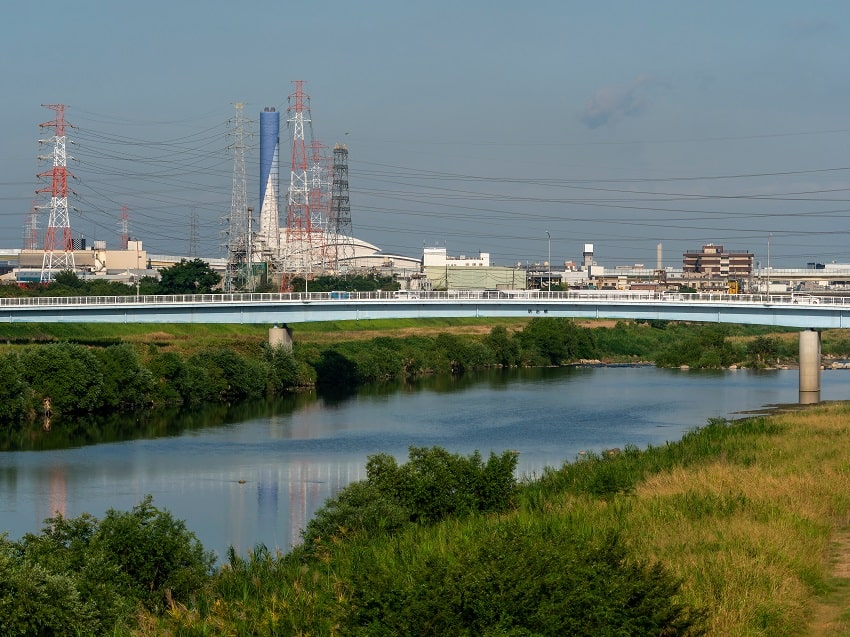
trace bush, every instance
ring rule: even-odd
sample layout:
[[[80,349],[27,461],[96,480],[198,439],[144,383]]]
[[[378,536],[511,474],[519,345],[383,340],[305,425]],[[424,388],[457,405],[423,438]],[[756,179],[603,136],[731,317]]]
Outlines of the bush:
[[[210,579],[213,560],[212,554],[205,552],[196,537],[169,513],[155,508],[149,495],[128,513],[109,510],[102,522],[87,514],[69,520],[60,515],[46,520],[46,526],[39,535],[27,534],[17,544],[0,537],[0,635],[46,635],[107,634],[115,626],[129,621],[140,603],[151,611],[160,612],[172,601],[186,602]]]
[[[461,516],[476,512],[500,511],[510,507],[517,485],[514,475],[518,457],[516,453],[508,451],[498,456],[492,453],[485,464],[477,451],[466,458],[438,447],[426,448],[410,447],[408,463],[399,465],[392,456],[381,454],[370,456],[367,462],[367,480],[350,484],[318,511],[302,535],[307,548],[311,549],[322,540],[363,532],[370,535],[392,532],[409,523],[429,524],[454,516]]]
[[[154,386],[154,382],[152,374],[141,366],[136,351],[127,343],[110,346],[95,353],[100,362],[103,379],[103,383],[101,391],[100,406],[115,409],[143,406],[152,402]]]
[[[90,412],[102,406],[101,396],[103,377],[98,359],[88,348],[73,343],[52,343],[28,348],[21,354],[20,363],[22,378],[32,389],[39,404],[45,398],[50,398],[53,412],[57,414],[69,414]]]
[[[533,318],[519,335],[519,339],[523,347],[540,356],[547,364],[558,365],[571,361],[582,359],[592,359],[597,357],[597,348],[594,335],[591,330],[577,326],[570,319],[552,318]]]
[[[268,390],[269,394],[282,394],[302,384],[299,366],[293,355],[291,350],[282,346],[272,347],[264,343],[263,348],[264,359],[269,367]]]
[[[191,366],[204,370],[200,375],[205,378],[203,389],[204,394],[216,402],[233,402],[249,398],[259,398],[266,388],[268,374],[262,363],[244,358],[229,350],[218,349],[201,352],[191,357],[187,363],[187,367]],[[196,390],[201,390],[193,380]]]
[[[187,530],[184,522],[173,518],[171,513],[154,508],[151,496],[147,496],[129,512],[120,512],[113,509],[108,510],[91,541],[92,550],[103,552],[108,562],[127,578],[132,595],[141,600],[150,610],[161,610],[170,599],[186,602],[209,578],[214,560],[212,553],[205,552],[195,535]]]
[[[504,326],[495,326],[484,340],[484,345],[489,348],[492,354],[492,358],[496,364],[504,367],[515,366],[521,364],[521,348],[518,342],[509,334]]]
[[[616,536],[609,536],[597,544],[571,533],[566,524],[512,520],[485,525],[456,539],[440,552],[430,547],[416,554],[358,553],[352,566],[352,606],[343,621],[344,633],[356,635],[466,635],[587,636],[652,635],[679,636],[703,634],[700,614],[675,601],[681,584],[659,564],[649,565],[632,559]]]
[[[11,544],[0,538],[0,635],[9,636],[96,634],[104,631],[93,616],[92,608],[82,601],[73,578],[52,572],[36,563],[20,559]]]
[[[13,354],[0,356],[0,422],[10,422],[24,418],[27,413],[34,410],[32,393],[22,378],[18,357]]]

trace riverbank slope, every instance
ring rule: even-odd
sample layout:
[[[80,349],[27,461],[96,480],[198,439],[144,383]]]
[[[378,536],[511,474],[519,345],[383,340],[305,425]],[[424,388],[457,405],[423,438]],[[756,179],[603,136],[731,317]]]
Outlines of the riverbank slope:
[[[622,593],[623,582],[634,581],[634,600],[661,593],[645,580],[627,574],[652,575],[658,582],[681,581],[669,600],[692,618],[698,617],[708,636],[850,636],[850,403],[835,403],[732,422],[719,419],[673,443],[643,451],[633,448],[588,455],[521,487],[510,512],[467,516],[393,533],[342,528],[315,549],[277,557],[262,551],[225,565],[189,606],[175,606],[168,615],[145,619],[146,633],[196,635],[222,631],[231,634],[388,635],[407,622],[443,621],[461,630],[462,622],[495,613],[517,634],[563,634],[516,622],[518,608],[524,616],[565,621],[579,585],[588,600]],[[587,566],[586,556],[598,556],[613,544],[623,548],[598,581],[570,583],[569,574]],[[593,634],[613,634],[616,617],[598,620],[610,630]],[[700,631],[670,629],[669,635],[696,634]]]

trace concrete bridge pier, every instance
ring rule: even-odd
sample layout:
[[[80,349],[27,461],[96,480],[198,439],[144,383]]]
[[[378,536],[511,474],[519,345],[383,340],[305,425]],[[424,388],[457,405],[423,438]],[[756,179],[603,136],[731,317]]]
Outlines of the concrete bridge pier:
[[[290,351],[292,350],[292,329],[285,325],[281,327],[276,325],[269,329],[269,345],[272,347],[282,347]]]
[[[821,355],[821,335],[819,331],[809,329],[800,333],[799,340],[799,404],[811,404],[818,403],[820,399]]]

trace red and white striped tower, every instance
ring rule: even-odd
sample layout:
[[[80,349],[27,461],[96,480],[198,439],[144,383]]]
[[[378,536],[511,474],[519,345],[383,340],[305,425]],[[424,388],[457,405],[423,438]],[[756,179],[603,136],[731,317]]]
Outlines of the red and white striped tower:
[[[288,97],[289,102],[287,123],[290,127],[292,136],[291,173],[288,192],[287,209],[286,241],[282,256],[284,275],[300,274],[306,276],[310,269],[311,230],[309,208],[309,198],[310,188],[307,171],[308,161],[304,130],[305,124],[310,124],[309,96],[303,92],[303,80],[293,81],[295,92]]]
[[[49,187],[38,189],[37,193],[49,192],[51,196],[50,203],[45,207],[50,211],[46,231],[43,262],[40,280],[46,282],[52,281],[58,271],[75,270],[72,233],[69,218],[67,177],[68,179],[65,128],[65,104],[56,104],[43,106],[54,111],[56,115],[54,120],[40,124],[40,128],[54,128],[54,134],[51,139],[39,140],[39,143],[53,142],[53,151],[51,155],[39,156],[40,160],[52,159],[52,169],[38,174],[39,179],[50,177],[51,183]]]

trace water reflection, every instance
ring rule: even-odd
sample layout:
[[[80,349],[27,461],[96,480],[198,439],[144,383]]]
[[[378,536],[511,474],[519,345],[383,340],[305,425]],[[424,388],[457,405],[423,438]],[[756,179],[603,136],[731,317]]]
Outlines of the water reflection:
[[[501,370],[454,379],[438,378],[373,387],[349,396],[303,394],[283,400],[213,408],[183,414],[165,413],[67,423],[55,421],[49,434],[37,428],[10,436],[3,447],[25,449],[0,453],[0,529],[15,538],[40,528],[43,520],[58,511],[72,517],[87,511],[100,518],[109,507],[128,511],[147,494],[153,494],[155,504],[185,520],[206,546],[222,556],[230,544],[243,553],[259,542],[285,549],[299,540],[300,531],[319,506],[349,482],[364,478],[367,455],[383,451],[404,460],[409,446],[438,445],[457,453],[519,450],[519,472],[530,476],[574,458],[583,450],[663,443],[710,419],[765,405],[796,402],[797,372],[692,372],[653,369],[574,369]],[[850,371],[824,373],[823,393],[826,400],[850,397]]]

